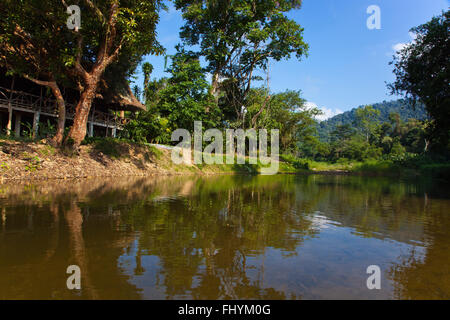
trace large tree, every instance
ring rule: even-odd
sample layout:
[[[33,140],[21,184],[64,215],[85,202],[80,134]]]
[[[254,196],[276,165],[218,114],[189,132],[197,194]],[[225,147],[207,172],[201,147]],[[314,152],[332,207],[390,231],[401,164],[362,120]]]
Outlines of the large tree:
[[[234,110],[238,125],[243,125],[244,121],[243,116],[245,111],[242,107],[254,80],[261,79],[256,75],[258,69],[266,72],[270,58],[277,61],[289,57],[294,52],[298,59],[307,52],[308,47],[303,40],[303,29],[294,21],[288,18],[286,13],[301,6],[301,0],[282,0],[278,1],[266,0],[257,1],[253,0],[232,0],[228,1],[208,0],[175,0],[176,9],[181,9],[186,22],[180,34],[185,43],[190,46],[199,46],[199,54],[205,58],[207,62],[206,70],[212,74],[212,93],[218,101],[220,91],[225,92],[225,105],[231,106]],[[260,107],[266,107],[267,103]]]
[[[67,49],[64,45],[64,32],[60,26],[67,22],[57,9],[54,1],[13,1],[5,0],[0,3],[0,65],[5,68],[9,74],[16,74],[37,84],[49,87],[55,98],[58,108],[58,123],[56,133],[51,142],[58,146],[62,143],[65,123],[65,103],[59,84],[69,85],[70,81],[64,73],[64,61]],[[48,13],[39,17],[39,23],[34,19],[30,19],[37,11]]]
[[[414,101],[420,101],[424,103],[429,114],[433,121],[432,137],[436,145],[441,145],[448,146],[450,134],[450,123],[448,120],[450,117],[450,38],[450,11],[446,11],[439,16],[435,17],[427,23],[410,30],[416,37],[414,41],[398,52],[393,61],[396,81],[389,86],[393,93],[403,94],[408,98]]]
[[[130,75],[143,55],[153,53],[161,53],[162,49],[156,40],[155,28],[159,18],[159,10],[162,6],[159,0],[144,1],[136,0],[77,0],[71,1],[70,5],[79,5],[81,26],[69,29],[66,23],[69,16],[67,13],[68,5],[65,0],[50,0],[46,1],[30,0],[4,0],[4,5],[12,8],[15,15],[13,19],[6,15],[6,23],[10,23],[9,28],[2,36],[9,40],[8,35],[17,24],[26,36],[30,39],[30,43],[36,43],[38,51],[46,53],[53,53],[55,43],[58,48],[63,48],[58,59],[52,59],[40,64],[40,68],[36,75],[45,76],[52,72],[56,82],[61,78],[69,78],[79,93],[79,99],[77,103],[73,124],[66,139],[66,143],[74,148],[78,147],[86,135],[88,117],[93,100],[98,94],[100,87],[107,82],[109,86],[121,85],[126,77]],[[14,47],[17,51],[21,51],[23,47],[15,47],[15,42],[11,41],[6,44]],[[32,60],[27,60],[29,70],[33,70]],[[63,69],[60,68],[60,61],[63,65]]]
[[[362,108],[358,108],[355,112],[355,119],[354,123],[359,130],[364,136],[367,143],[369,142],[369,138],[375,131],[377,124],[377,120],[380,115],[380,111],[378,109],[374,109],[372,105],[369,105]]]
[[[75,47],[75,58],[70,62],[71,70],[76,78],[80,89],[80,98],[76,107],[76,112],[73,125],[70,131],[66,142],[77,148],[86,135],[86,126],[91,105],[106,69],[118,60],[123,65],[127,65],[128,60],[137,60],[145,54],[156,53],[161,53],[162,49],[155,39],[155,30],[159,17],[158,12],[161,6],[159,0],[148,1],[132,0],[99,0],[95,2],[85,0],[80,3],[82,15],[82,25],[79,31],[72,32],[72,37],[67,44]]]
[[[255,128],[276,129],[280,130],[280,146],[283,153],[295,153],[298,147],[317,143],[315,136],[316,130],[316,117],[322,113],[318,108],[311,108],[307,106],[306,102],[301,96],[301,91],[287,90],[283,92],[267,95],[267,90],[264,88],[252,88],[247,98],[245,106],[248,114],[245,118],[247,125]],[[254,116],[260,111],[263,104],[267,104],[256,123],[257,124],[252,126]],[[271,96],[268,100],[266,96]]]

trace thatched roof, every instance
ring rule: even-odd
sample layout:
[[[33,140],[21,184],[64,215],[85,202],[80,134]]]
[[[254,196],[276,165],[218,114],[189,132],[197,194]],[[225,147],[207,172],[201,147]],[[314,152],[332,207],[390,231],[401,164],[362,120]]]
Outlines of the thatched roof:
[[[105,80],[101,80],[99,91],[96,98],[96,104],[109,109],[120,111],[139,111],[146,110],[146,106],[138,100],[133,93],[127,80],[123,79],[119,80],[116,79],[109,82]]]
[[[115,90],[109,89],[102,93],[103,100],[101,103],[105,105],[107,108],[111,109],[129,111],[139,111],[146,110],[146,107],[135,97],[130,88],[128,84],[125,89],[121,90]]]
[[[95,102],[97,106],[105,109],[109,109],[119,111],[139,111],[146,110],[146,106],[138,100],[133,93],[127,81],[125,79],[109,86],[103,79],[100,84],[100,88],[96,96]],[[41,87],[32,82],[17,75],[15,82],[15,89],[21,91],[37,95],[39,95]],[[64,94],[67,103],[75,103],[79,97],[79,91],[73,87],[60,87]],[[0,66],[0,85],[7,88],[11,87],[12,76],[6,76],[6,68]]]

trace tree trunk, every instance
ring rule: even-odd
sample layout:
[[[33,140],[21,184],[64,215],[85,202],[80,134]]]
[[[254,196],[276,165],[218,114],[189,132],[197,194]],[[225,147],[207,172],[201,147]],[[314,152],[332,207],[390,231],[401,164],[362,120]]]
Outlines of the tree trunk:
[[[52,143],[57,146],[61,146],[63,141],[64,132],[66,116],[66,111],[65,102],[61,92],[56,82],[55,85],[51,86],[52,92],[56,99],[57,104],[58,108],[58,119],[57,128],[55,136],[51,139]]]
[[[216,101],[216,103],[218,102],[219,90],[219,73],[217,72],[216,71],[213,75],[212,79],[211,92],[214,97],[215,97]]]
[[[215,104],[216,105],[218,104],[219,96],[219,73],[217,72],[215,72],[212,77],[212,81],[210,93],[213,95]],[[208,104],[206,107],[206,113],[210,113],[209,112],[211,108]]]
[[[271,98],[270,94],[269,94],[264,101],[260,109],[254,116],[251,121],[251,127],[254,129],[256,129],[257,123],[257,121],[262,112],[265,110],[268,103]]]
[[[76,149],[79,147],[86,135],[88,118],[90,110],[98,85],[98,82],[93,75],[88,84],[85,88],[81,95],[78,103],[76,107],[75,118],[74,116],[73,124],[65,141],[65,144],[69,147]]]
[[[52,74],[49,75],[50,81],[45,81],[36,79],[31,77],[26,74],[23,74],[23,77],[39,85],[46,86],[50,88],[56,100],[58,109],[58,119],[57,130],[55,136],[50,140],[53,145],[57,146],[61,146],[63,138],[64,132],[66,111],[64,98],[59,88],[59,87]],[[42,100],[42,94],[41,97]]]
[[[428,146],[429,148],[430,141],[426,139],[424,139],[425,144],[424,149],[425,154],[428,150]]]

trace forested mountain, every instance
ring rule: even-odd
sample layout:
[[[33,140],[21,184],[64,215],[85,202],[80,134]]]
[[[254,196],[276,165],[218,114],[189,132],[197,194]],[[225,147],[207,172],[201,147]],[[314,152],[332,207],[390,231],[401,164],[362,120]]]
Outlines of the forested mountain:
[[[380,111],[380,115],[376,118],[380,123],[389,122],[389,115],[392,113],[398,113],[402,122],[412,118],[422,120],[427,118],[427,114],[424,105],[417,103],[414,109],[407,101],[400,99],[401,100],[389,101],[384,101],[381,103],[373,104],[373,108]],[[365,107],[360,105],[359,107],[335,116],[325,121],[320,122],[317,127],[319,137],[321,141],[325,142],[329,141],[330,133],[334,130],[336,126],[348,124],[352,126],[356,118],[356,110]]]

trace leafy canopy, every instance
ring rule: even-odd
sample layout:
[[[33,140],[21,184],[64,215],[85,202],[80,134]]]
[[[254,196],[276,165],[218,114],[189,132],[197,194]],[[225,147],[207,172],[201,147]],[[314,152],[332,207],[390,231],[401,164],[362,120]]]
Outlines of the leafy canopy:
[[[435,139],[440,141],[443,145],[447,145],[450,134],[450,123],[448,120],[450,117],[450,58],[450,11],[445,11],[440,16],[434,17],[431,21],[410,30],[416,35],[416,39],[398,53],[393,62],[396,81],[389,85],[392,93],[404,94],[408,98],[414,101],[420,101],[424,103],[427,110],[434,122],[434,126],[433,135]]]

